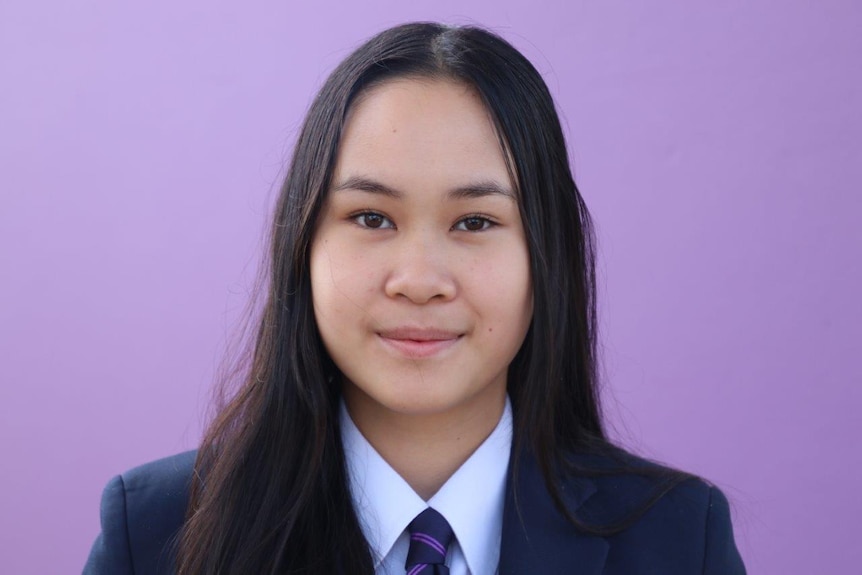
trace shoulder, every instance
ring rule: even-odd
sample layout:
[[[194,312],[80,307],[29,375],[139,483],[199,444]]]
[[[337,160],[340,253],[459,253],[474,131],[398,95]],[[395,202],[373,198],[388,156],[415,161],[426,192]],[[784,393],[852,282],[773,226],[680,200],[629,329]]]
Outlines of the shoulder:
[[[126,472],[119,476],[124,486],[127,498],[131,497],[133,504],[144,505],[149,509],[162,509],[179,505],[183,506],[187,503],[196,454],[196,451],[188,451],[138,466]]]
[[[566,453],[553,485],[547,483],[536,458],[528,453],[516,458],[517,477],[511,478],[504,514],[500,573],[531,572],[536,565],[543,565],[543,573],[569,573],[572,564],[578,564],[584,572],[627,575],[702,573],[706,575],[743,575],[745,571],[734,544],[727,501],[718,489],[700,478],[668,468],[611,446],[600,446],[601,451]]]
[[[173,547],[184,521],[193,471],[196,452],[190,451],[139,466],[111,479],[103,491],[100,514],[102,530],[93,546],[84,573],[88,574],[111,573],[171,573],[173,565]]]
[[[611,548],[619,552],[608,557],[625,566],[620,571],[636,573],[638,564],[654,562],[672,567],[690,567],[704,573],[745,573],[735,544],[728,500],[719,488],[705,479],[668,467],[621,450],[609,455],[574,456],[575,466],[587,470],[586,474],[595,486],[595,491],[582,505],[579,515],[590,523],[620,526],[619,532],[610,536]],[[635,549],[638,553],[625,553]]]
[[[569,454],[566,459],[571,467],[563,483],[586,480],[592,487],[591,493],[582,510],[583,514],[591,516],[597,522],[612,523],[626,516],[631,516],[631,512],[647,504],[651,510],[656,504],[683,506],[689,505],[697,509],[704,509],[713,487],[709,482],[701,478],[611,446],[604,453],[579,453]]]

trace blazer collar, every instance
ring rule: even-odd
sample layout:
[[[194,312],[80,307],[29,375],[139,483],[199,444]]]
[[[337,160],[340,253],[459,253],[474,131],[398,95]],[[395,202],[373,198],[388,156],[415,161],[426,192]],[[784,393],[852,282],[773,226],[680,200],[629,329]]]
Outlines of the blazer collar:
[[[510,464],[503,521],[499,575],[510,575],[539,572],[549,575],[577,572],[581,575],[600,575],[605,563],[609,545],[605,538],[583,534],[575,529],[557,509],[545,485],[539,466],[532,455],[527,454]],[[563,484],[561,494],[569,511],[573,513],[598,490],[595,483],[587,478],[567,479]],[[516,467],[518,471],[515,485],[512,472]]]

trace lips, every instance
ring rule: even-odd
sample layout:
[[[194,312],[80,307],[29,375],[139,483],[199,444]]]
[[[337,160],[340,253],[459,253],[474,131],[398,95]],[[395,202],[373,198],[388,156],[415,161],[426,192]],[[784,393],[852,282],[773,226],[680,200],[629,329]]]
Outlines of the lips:
[[[385,346],[403,356],[412,359],[420,359],[432,357],[454,346],[463,334],[459,332],[435,328],[399,327],[380,331],[378,335]]]

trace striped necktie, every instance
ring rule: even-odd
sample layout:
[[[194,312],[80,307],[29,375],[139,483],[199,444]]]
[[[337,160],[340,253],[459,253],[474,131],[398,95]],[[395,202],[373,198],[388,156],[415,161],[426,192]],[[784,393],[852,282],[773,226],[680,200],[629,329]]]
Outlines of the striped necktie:
[[[452,529],[444,517],[438,512],[430,507],[421,513],[409,524],[410,542],[405,569],[408,575],[449,575],[449,569],[445,564],[447,550],[454,536]]]

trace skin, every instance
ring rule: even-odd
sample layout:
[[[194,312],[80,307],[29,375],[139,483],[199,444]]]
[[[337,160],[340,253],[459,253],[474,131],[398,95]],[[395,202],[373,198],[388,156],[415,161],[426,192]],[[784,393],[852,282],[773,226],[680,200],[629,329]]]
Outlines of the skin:
[[[314,314],[326,349],[344,375],[344,398],[355,425],[388,463],[425,499],[430,498],[496,427],[505,403],[507,369],[524,340],[533,313],[528,251],[516,196],[494,126],[485,106],[470,87],[445,79],[399,79],[371,88],[353,106],[346,122],[333,179],[313,240],[310,259]]]

